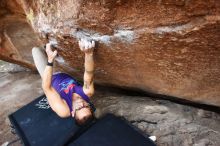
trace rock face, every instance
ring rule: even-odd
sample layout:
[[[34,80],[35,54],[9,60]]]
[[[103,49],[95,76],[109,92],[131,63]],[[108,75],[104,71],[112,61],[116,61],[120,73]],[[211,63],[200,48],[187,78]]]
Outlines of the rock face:
[[[43,0],[38,1],[30,0],[17,0],[15,4],[13,0],[5,1],[1,4],[5,9],[1,9],[1,23],[4,19],[4,30],[8,30],[5,26],[10,24],[11,28],[11,36],[8,31],[1,33],[1,40],[14,40],[15,54],[22,54],[20,58],[13,54],[7,58],[7,53],[12,50],[10,46],[7,46],[10,42],[5,43],[1,41],[1,48],[4,46],[1,56],[4,60],[19,61],[20,64],[28,62],[30,67],[32,63],[30,50],[33,45],[41,45],[37,38],[31,30],[22,30],[29,29],[28,22],[43,42],[49,41],[55,44],[58,49],[59,56],[56,61],[59,67],[71,73],[77,77],[82,78],[83,68],[83,55],[79,50],[77,44],[77,40],[83,38],[92,39],[98,41],[98,46],[95,52],[95,59],[96,63],[95,78],[96,83],[107,85],[119,86],[125,88],[134,88],[143,90],[149,92],[177,97],[197,102],[220,106],[220,65],[220,4],[219,0],[199,0],[195,1],[191,0],[154,0],[156,1],[142,0],[137,1],[131,0],[55,0],[57,1]],[[21,41],[14,33],[24,32],[22,36],[27,39]],[[15,20],[26,24],[13,25]],[[10,21],[5,20],[10,16]],[[17,29],[20,25],[22,29]]]
[[[32,28],[29,24],[26,19],[26,15],[21,6],[21,2],[20,1],[8,0],[2,0],[4,1],[0,1],[0,59],[3,60],[14,63],[22,65],[31,69],[34,70],[35,68],[31,54],[31,48],[40,44],[40,41],[37,37]]]

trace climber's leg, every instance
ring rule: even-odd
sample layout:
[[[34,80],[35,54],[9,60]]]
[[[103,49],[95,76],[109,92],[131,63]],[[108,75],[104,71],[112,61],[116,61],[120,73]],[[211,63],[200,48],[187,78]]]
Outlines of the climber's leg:
[[[47,64],[47,57],[44,51],[43,50],[43,49],[36,47],[35,46],[32,50],[32,54],[34,61],[36,67],[41,77],[42,78],[44,70]]]

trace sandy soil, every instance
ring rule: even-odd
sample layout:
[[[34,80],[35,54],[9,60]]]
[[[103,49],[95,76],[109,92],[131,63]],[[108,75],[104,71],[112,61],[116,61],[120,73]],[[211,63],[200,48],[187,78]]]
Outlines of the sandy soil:
[[[16,65],[11,64],[0,61],[0,108],[1,106],[0,115],[0,144],[2,144],[8,141],[12,141],[16,139],[16,136],[11,133],[10,130],[9,124],[8,115],[30,102],[39,96],[43,94],[43,92],[41,88],[41,82],[40,77],[38,74],[28,71],[25,69]]]

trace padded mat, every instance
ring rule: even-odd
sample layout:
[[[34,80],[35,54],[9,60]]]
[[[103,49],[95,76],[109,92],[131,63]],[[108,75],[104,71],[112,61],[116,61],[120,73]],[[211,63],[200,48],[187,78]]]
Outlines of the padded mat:
[[[82,127],[77,126],[73,118],[61,118],[57,116],[55,112],[52,111],[46,99],[45,94],[8,116],[17,133],[22,140],[25,146],[62,146],[66,145],[73,146],[156,146],[149,138],[145,136],[138,130],[132,126],[124,120],[111,114],[107,114],[102,118],[96,121],[91,122],[89,125]]]
[[[45,95],[43,95],[17,111],[9,116],[9,118],[11,122],[14,126],[17,133],[20,137],[25,145],[28,146],[62,146],[77,132],[79,128],[75,123],[74,119],[70,117],[71,118],[61,118],[57,116],[55,112],[53,112],[48,103]]]
[[[111,114],[107,114],[89,129],[85,132],[79,137],[75,140],[71,142],[68,146],[156,146],[149,138],[145,136],[138,130],[125,121]]]

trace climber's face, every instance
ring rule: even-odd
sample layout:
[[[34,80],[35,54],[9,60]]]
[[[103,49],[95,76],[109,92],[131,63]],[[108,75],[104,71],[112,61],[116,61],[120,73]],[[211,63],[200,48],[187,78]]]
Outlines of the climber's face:
[[[88,103],[81,98],[78,99],[73,102],[73,106],[72,117],[74,117],[76,121],[79,125],[84,125],[82,124],[86,123],[86,121],[92,118],[92,114],[91,109]]]

